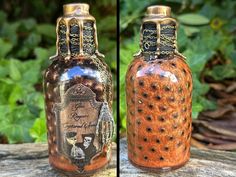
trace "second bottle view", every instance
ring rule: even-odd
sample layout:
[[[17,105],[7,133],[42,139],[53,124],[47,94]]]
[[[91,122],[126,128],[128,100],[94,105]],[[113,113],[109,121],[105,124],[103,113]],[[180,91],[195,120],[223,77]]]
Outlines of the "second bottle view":
[[[191,72],[182,55],[177,50],[177,23],[175,19],[171,18],[171,9],[166,6],[152,6],[147,9],[147,14],[142,23],[141,27],[140,52],[134,56],[134,58],[128,69],[126,76],[127,120],[128,158],[132,164],[143,169],[158,171],[174,169],[183,165],[189,160],[190,154],[191,122],[192,80]]]

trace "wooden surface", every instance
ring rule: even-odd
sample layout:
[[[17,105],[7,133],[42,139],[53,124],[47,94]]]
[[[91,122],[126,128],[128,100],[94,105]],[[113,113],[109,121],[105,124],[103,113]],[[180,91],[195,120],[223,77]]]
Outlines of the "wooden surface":
[[[131,165],[127,157],[127,150],[126,139],[122,139],[120,142],[120,176],[123,177],[179,177],[236,177],[236,152],[230,152],[210,150],[200,150],[195,148],[191,148],[191,158],[189,162],[183,167],[173,171],[158,174],[150,173],[140,170]]]
[[[48,162],[48,153],[46,144],[27,144],[1,145],[0,143],[0,177],[53,177],[57,177],[64,176],[53,170],[50,166]],[[91,177],[116,177],[116,147],[117,146],[113,145],[112,159],[108,166],[105,170],[99,172]]]

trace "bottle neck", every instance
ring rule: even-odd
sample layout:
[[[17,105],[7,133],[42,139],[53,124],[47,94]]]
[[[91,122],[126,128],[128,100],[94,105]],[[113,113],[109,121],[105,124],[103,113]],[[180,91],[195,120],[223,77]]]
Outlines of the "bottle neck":
[[[176,23],[174,19],[170,18],[159,18],[155,20],[145,20],[145,18],[141,27],[141,41],[140,45],[142,53],[146,56],[154,56],[152,55],[158,56],[155,58],[167,58],[175,53],[177,50],[176,37],[177,39],[176,30]]]
[[[66,57],[68,56],[71,57],[89,55],[93,55],[97,50],[98,45],[97,44],[97,35],[95,21],[93,20],[79,20],[75,18],[68,18],[70,19],[64,18],[62,18],[58,20],[57,29],[57,54]]]

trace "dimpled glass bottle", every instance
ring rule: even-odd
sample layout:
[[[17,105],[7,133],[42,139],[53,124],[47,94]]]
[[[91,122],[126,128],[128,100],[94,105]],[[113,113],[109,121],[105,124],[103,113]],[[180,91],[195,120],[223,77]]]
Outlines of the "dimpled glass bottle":
[[[160,171],[164,171],[174,169],[183,165],[189,160],[190,154],[191,124],[192,80],[191,72],[182,55],[177,51],[176,36],[176,27],[177,25],[176,20],[170,17],[171,9],[167,6],[151,6],[147,8],[147,14],[142,23],[141,30],[141,41],[140,43],[141,49],[139,53],[135,55],[133,60],[128,69],[126,76],[127,122],[128,158],[133,165],[145,170]]]
[[[95,20],[89,13],[89,5],[85,4],[76,3],[74,4],[67,4],[63,6],[64,13],[62,17],[58,18],[56,30],[57,36],[57,54],[50,58],[52,62],[50,66],[46,69],[44,76],[44,86],[48,135],[49,155],[49,162],[54,168],[70,176],[82,176],[93,173],[107,164],[111,157],[111,146],[114,124],[112,113],[112,77],[108,67],[103,60],[104,56],[98,52],[97,36]]]

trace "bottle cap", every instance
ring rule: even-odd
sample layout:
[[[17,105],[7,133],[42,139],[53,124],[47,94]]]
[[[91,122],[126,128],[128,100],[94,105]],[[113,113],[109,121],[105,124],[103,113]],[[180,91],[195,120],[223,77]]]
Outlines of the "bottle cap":
[[[85,3],[71,3],[69,4],[65,4],[63,7],[63,11],[64,15],[84,15],[89,14],[89,5]]]
[[[147,13],[148,17],[150,14],[151,16],[153,15],[170,17],[171,15],[171,8],[169,6],[155,5],[156,6],[151,6],[147,8]]]

